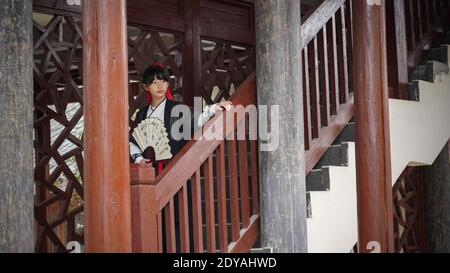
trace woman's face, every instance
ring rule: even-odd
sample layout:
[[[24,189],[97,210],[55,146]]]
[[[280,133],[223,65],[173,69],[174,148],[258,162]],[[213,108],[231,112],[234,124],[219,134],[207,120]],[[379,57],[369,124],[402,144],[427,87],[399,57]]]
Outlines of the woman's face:
[[[169,85],[167,81],[164,80],[154,79],[153,82],[146,86],[145,85],[145,90],[150,93],[153,99],[156,99],[165,98],[166,93]]]

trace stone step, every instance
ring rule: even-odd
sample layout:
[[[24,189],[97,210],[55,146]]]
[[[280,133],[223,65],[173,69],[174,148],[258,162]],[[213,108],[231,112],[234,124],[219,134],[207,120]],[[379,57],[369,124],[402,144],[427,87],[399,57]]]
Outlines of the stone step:
[[[342,143],[349,142],[354,142],[355,140],[355,124],[354,122],[350,122],[344,129],[341,133],[336,139],[333,144],[334,145],[338,145]]]
[[[443,39],[442,44],[446,44],[450,45],[450,31],[448,32],[446,32],[445,37]]]
[[[306,190],[307,192],[316,191],[328,191],[330,190],[329,169],[328,167],[323,167],[322,169],[318,169],[314,170],[311,171],[306,178]]]
[[[321,169],[322,167],[329,166],[347,166],[348,162],[348,145],[347,143],[343,143],[339,145],[334,145],[329,148],[326,152],[325,154],[316,165],[313,169]]]
[[[448,52],[447,45],[443,45],[438,47],[430,49],[425,55],[420,64],[423,65],[424,65],[429,61],[435,61],[440,62],[446,64],[448,63]]]
[[[417,66],[413,72],[410,78],[410,81],[414,81],[421,80],[430,82],[434,82],[435,76],[441,73],[449,73],[449,68],[447,64],[445,63],[440,62],[436,61],[429,61],[425,63],[425,64]]]
[[[436,75],[443,73],[449,74],[449,66],[446,64],[434,61],[430,61],[425,65],[420,65],[416,68],[411,76],[412,81],[408,83],[408,99],[412,101],[420,101],[420,94],[417,80],[421,80],[429,82],[434,82]]]

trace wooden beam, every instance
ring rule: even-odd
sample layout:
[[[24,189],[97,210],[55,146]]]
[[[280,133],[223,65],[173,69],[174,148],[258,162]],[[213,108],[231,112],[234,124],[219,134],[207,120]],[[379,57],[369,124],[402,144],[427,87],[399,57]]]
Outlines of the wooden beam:
[[[83,29],[85,36],[83,40],[84,56],[83,60],[85,89],[84,96],[84,106],[85,128],[84,140],[85,168],[85,228],[86,252],[131,252],[131,217],[129,155],[128,132],[128,81],[126,1],[122,0],[109,1],[99,0],[84,1]]]
[[[354,56],[354,70],[359,72],[354,74],[356,125],[356,150],[358,218],[359,248],[360,253],[371,251],[370,244],[379,245],[381,252],[394,252],[393,227],[392,198],[391,167],[388,110],[388,92],[386,46],[385,1],[381,1],[380,5],[372,4],[368,1],[353,1],[353,12],[359,15],[354,17],[354,39],[355,43]]]

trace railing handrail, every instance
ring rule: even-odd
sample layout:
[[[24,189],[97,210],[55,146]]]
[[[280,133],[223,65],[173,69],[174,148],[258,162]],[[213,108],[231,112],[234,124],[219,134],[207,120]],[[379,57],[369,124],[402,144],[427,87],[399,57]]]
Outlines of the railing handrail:
[[[157,186],[156,195],[156,201],[161,210],[175,195],[191,177],[201,166],[205,161],[219,146],[225,140],[211,140],[199,139],[204,134],[208,134],[213,135],[212,130],[222,130],[224,136],[228,136],[245,117],[243,109],[238,109],[236,122],[233,123],[231,119],[235,115],[225,115],[227,119],[225,122],[219,120],[223,118],[223,112],[219,112],[210,120],[204,125],[203,129],[196,132],[193,139],[189,141],[171,161],[167,167],[163,171],[156,179],[155,184]],[[230,100],[234,105],[241,105],[245,107],[256,102],[256,74],[254,71],[238,88],[232,96]],[[235,126],[223,126],[226,124],[232,124]]]
[[[334,0],[332,1],[324,1],[301,26],[301,33],[302,37],[301,46],[302,49],[312,41],[323,28],[326,24],[336,13],[342,6],[346,0]]]

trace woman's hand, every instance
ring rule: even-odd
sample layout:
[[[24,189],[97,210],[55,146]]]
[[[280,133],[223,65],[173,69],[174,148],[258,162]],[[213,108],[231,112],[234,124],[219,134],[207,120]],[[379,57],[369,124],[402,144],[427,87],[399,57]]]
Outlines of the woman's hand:
[[[153,162],[150,161],[152,160],[146,159],[144,159],[138,163],[140,167],[146,167]]]
[[[217,104],[219,110],[220,109],[222,111],[227,111],[227,112],[231,111],[232,107],[232,105],[233,105],[231,101],[224,101],[222,102],[221,102]]]

